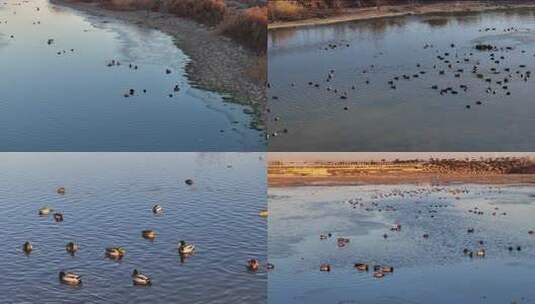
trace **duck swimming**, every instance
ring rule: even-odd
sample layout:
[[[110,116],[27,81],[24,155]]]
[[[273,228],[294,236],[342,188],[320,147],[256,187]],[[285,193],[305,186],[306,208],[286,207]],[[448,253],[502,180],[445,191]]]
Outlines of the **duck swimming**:
[[[59,278],[62,283],[65,283],[71,285],[78,285],[82,283],[81,278],[81,276],[71,272],[65,272],[61,271],[59,274]]]
[[[66,191],[65,187],[58,187],[60,188],[56,188],[58,189],[56,190],[58,194],[65,194],[66,192]]]
[[[33,248],[32,244],[28,241],[26,241],[23,246],[23,251],[27,254],[32,253],[30,252],[34,249]]]
[[[320,271],[325,272],[330,272],[331,268],[329,264],[321,264],[320,267]]]
[[[54,220],[57,222],[62,222],[63,220],[63,214],[61,213],[54,213]]]
[[[189,179],[185,180],[185,182],[186,184],[191,186],[192,184],[193,186],[193,180],[192,179]]]
[[[256,259],[252,259],[247,262],[247,268],[251,271],[257,271],[259,268],[259,263]]]
[[[195,250],[195,246],[192,244],[188,244],[183,240],[181,240],[178,247],[178,250],[181,255],[186,255],[193,254],[193,253]]]
[[[143,238],[152,240],[155,239],[157,234],[156,233],[154,230],[143,230],[142,233]]]
[[[358,263],[354,264],[354,266],[357,270],[362,271],[368,271],[369,269],[369,265],[367,264],[361,263]]]
[[[268,216],[268,210],[266,209],[264,209],[260,211],[259,215],[262,217],[267,218]]]
[[[79,245],[78,245],[73,242],[69,242],[66,246],[66,251],[73,255],[74,255],[75,252],[79,250]]]
[[[159,205],[154,205],[152,209],[152,212],[155,214],[159,214],[163,213],[163,208]]]
[[[119,259],[123,257],[125,253],[126,252],[124,248],[120,247],[109,247],[111,248],[106,248],[106,255],[111,258],[117,258]]]
[[[48,215],[54,210],[48,207],[43,207],[39,209],[39,215],[43,216],[44,215]]]
[[[136,269],[135,268],[132,274],[133,284],[135,285],[139,285],[146,286],[151,285],[151,280],[147,275],[143,274]]]

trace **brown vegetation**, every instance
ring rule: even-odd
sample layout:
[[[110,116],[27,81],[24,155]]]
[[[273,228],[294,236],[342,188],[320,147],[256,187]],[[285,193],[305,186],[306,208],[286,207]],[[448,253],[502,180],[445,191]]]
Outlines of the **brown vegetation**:
[[[116,10],[149,10],[166,12],[181,17],[194,19],[198,22],[215,27],[223,34],[235,40],[260,53],[266,53],[267,33],[267,8],[264,0],[69,0],[75,2],[96,3],[106,8]]]

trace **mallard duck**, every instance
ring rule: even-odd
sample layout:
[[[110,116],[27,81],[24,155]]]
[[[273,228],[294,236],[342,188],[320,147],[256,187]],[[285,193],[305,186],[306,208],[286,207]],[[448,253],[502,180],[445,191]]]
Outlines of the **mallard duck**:
[[[142,233],[143,238],[152,240],[156,238],[156,232],[153,230],[143,230]]]
[[[354,266],[357,270],[362,271],[368,271],[369,269],[369,265],[367,264],[361,263],[358,263],[354,264]]]
[[[383,278],[385,275],[383,272],[379,271],[375,272],[374,273],[374,277],[377,278]]]
[[[26,241],[23,246],[23,251],[27,254],[32,253],[30,252],[34,249],[33,248],[32,244],[28,241]]]
[[[269,270],[273,270],[275,267],[275,265],[271,263],[267,263],[266,266],[267,269]]]
[[[381,271],[381,272],[386,273],[390,273],[394,272],[394,267],[390,266],[382,266]]]
[[[73,254],[77,251],[79,250],[79,245],[78,245],[73,242],[69,242],[66,246],[66,251],[72,254]]]
[[[481,248],[483,249],[479,249],[476,253],[476,256],[481,257],[485,257],[486,253],[485,249]]]
[[[187,255],[192,254],[195,250],[195,246],[192,244],[187,244],[185,241],[181,240],[178,247],[178,250],[181,255]]]
[[[267,218],[268,216],[268,210],[266,209],[264,209],[260,211],[259,214],[261,217]]]
[[[325,264],[321,264],[320,267],[320,271],[325,272],[330,272],[331,268],[329,264],[323,263]]]
[[[186,179],[185,182],[186,184],[191,186],[192,184],[193,186],[193,180],[191,179]]]
[[[44,215],[48,215],[54,210],[51,208],[47,207],[43,207],[39,209],[39,215],[43,216]]]
[[[252,271],[257,271],[259,268],[259,263],[256,259],[252,259],[250,260],[249,260],[247,264],[247,268]]]
[[[122,258],[126,252],[124,248],[120,247],[112,247],[110,248],[106,248],[106,254],[108,257],[115,258]]]
[[[56,188],[58,189],[56,190],[58,194],[65,194],[66,192],[66,191],[65,187],[58,187],[60,188]]]
[[[72,285],[78,285],[82,283],[81,278],[81,276],[71,272],[67,272],[61,271],[59,274],[59,278],[61,282]]]
[[[147,276],[144,274],[143,274],[136,269],[135,268],[132,274],[132,277],[134,285],[142,285],[144,286],[151,285],[151,279]]]
[[[63,214],[61,213],[54,213],[54,220],[57,222],[62,222],[63,220]]]
[[[154,205],[152,209],[152,212],[155,214],[159,214],[163,213],[163,208],[159,205]]]

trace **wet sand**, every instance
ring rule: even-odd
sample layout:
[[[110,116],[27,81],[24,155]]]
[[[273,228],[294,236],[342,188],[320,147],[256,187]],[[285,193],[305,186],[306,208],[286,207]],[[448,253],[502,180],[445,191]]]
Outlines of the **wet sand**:
[[[242,104],[249,105],[253,108],[255,118],[251,125],[258,129],[263,129],[263,120],[261,116],[266,103],[266,95],[264,85],[261,80],[256,79],[252,76],[250,71],[258,67],[262,60],[256,53],[241,46],[229,38],[222,36],[214,29],[190,20],[163,13],[146,11],[114,11],[105,9],[95,4],[83,3],[73,3],[67,0],[49,0],[54,4],[68,7],[85,12],[92,15],[112,18],[140,26],[159,30],[172,36],[176,41],[177,46],[181,49],[190,57],[191,61],[186,67],[187,75],[193,86],[203,89],[214,91],[231,96],[228,100]]]
[[[276,21],[268,25],[268,29],[286,28],[306,26],[324,25],[351,21],[364,20],[379,18],[396,17],[413,15],[437,14],[444,13],[448,14],[453,13],[460,13],[481,12],[505,10],[515,8],[535,9],[535,4],[524,3],[522,2],[511,3],[511,1],[504,1],[491,3],[480,1],[464,1],[461,3],[458,1],[454,3],[440,3],[413,5],[405,5],[383,6],[378,9],[375,7],[352,9],[346,9],[342,12],[326,18],[314,18],[292,21]]]
[[[268,175],[268,181],[269,187],[288,187],[311,186],[340,186],[370,184],[416,184],[423,183],[446,184],[462,183],[483,184],[499,184],[503,185],[510,184],[535,184],[535,175],[525,174],[500,174],[478,175],[454,174],[418,173],[407,173],[405,174],[375,174],[344,176],[292,176]]]

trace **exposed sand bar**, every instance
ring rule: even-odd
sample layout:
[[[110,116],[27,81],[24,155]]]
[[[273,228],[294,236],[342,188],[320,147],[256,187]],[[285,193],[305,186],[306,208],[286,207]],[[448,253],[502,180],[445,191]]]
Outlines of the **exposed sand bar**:
[[[376,174],[364,175],[342,176],[292,176],[268,175],[268,181],[269,187],[286,187],[309,186],[338,186],[372,184],[413,184],[428,183],[441,184],[462,183],[485,184],[535,184],[535,175],[531,174],[497,174],[481,175],[449,174],[423,173],[416,173],[412,174],[408,173],[406,174]]]
[[[476,12],[495,11],[513,9],[535,9],[535,4],[519,1],[518,2],[512,1],[489,2],[479,1],[449,1],[451,2],[411,5],[381,6],[379,10],[375,7],[365,8],[345,9],[339,13],[326,18],[315,18],[292,21],[277,21],[270,24],[267,29],[286,28],[319,25],[324,25],[352,21],[391,17],[396,17],[412,15],[438,14],[443,13],[465,13]]]
[[[200,88],[221,93],[230,97],[230,101],[251,106],[254,110],[256,119],[255,126],[261,126],[261,114],[266,102],[265,87],[261,80],[255,79],[249,73],[251,69],[258,68],[260,60],[258,55],[253,51],[247,49],[227,37],[222,36],[214,29],[191,20],[164,13],[145,11],[118,11],[105,9],[97,5],[89,3],[71,2],[67,0],[50,0],[51,3],[76,9],[92,15],[115,19],[145,27],[159,30],[168,34],[175,38],[177,46],[187,54],[192,61],[186,67],[187,76],[193,85]]]

